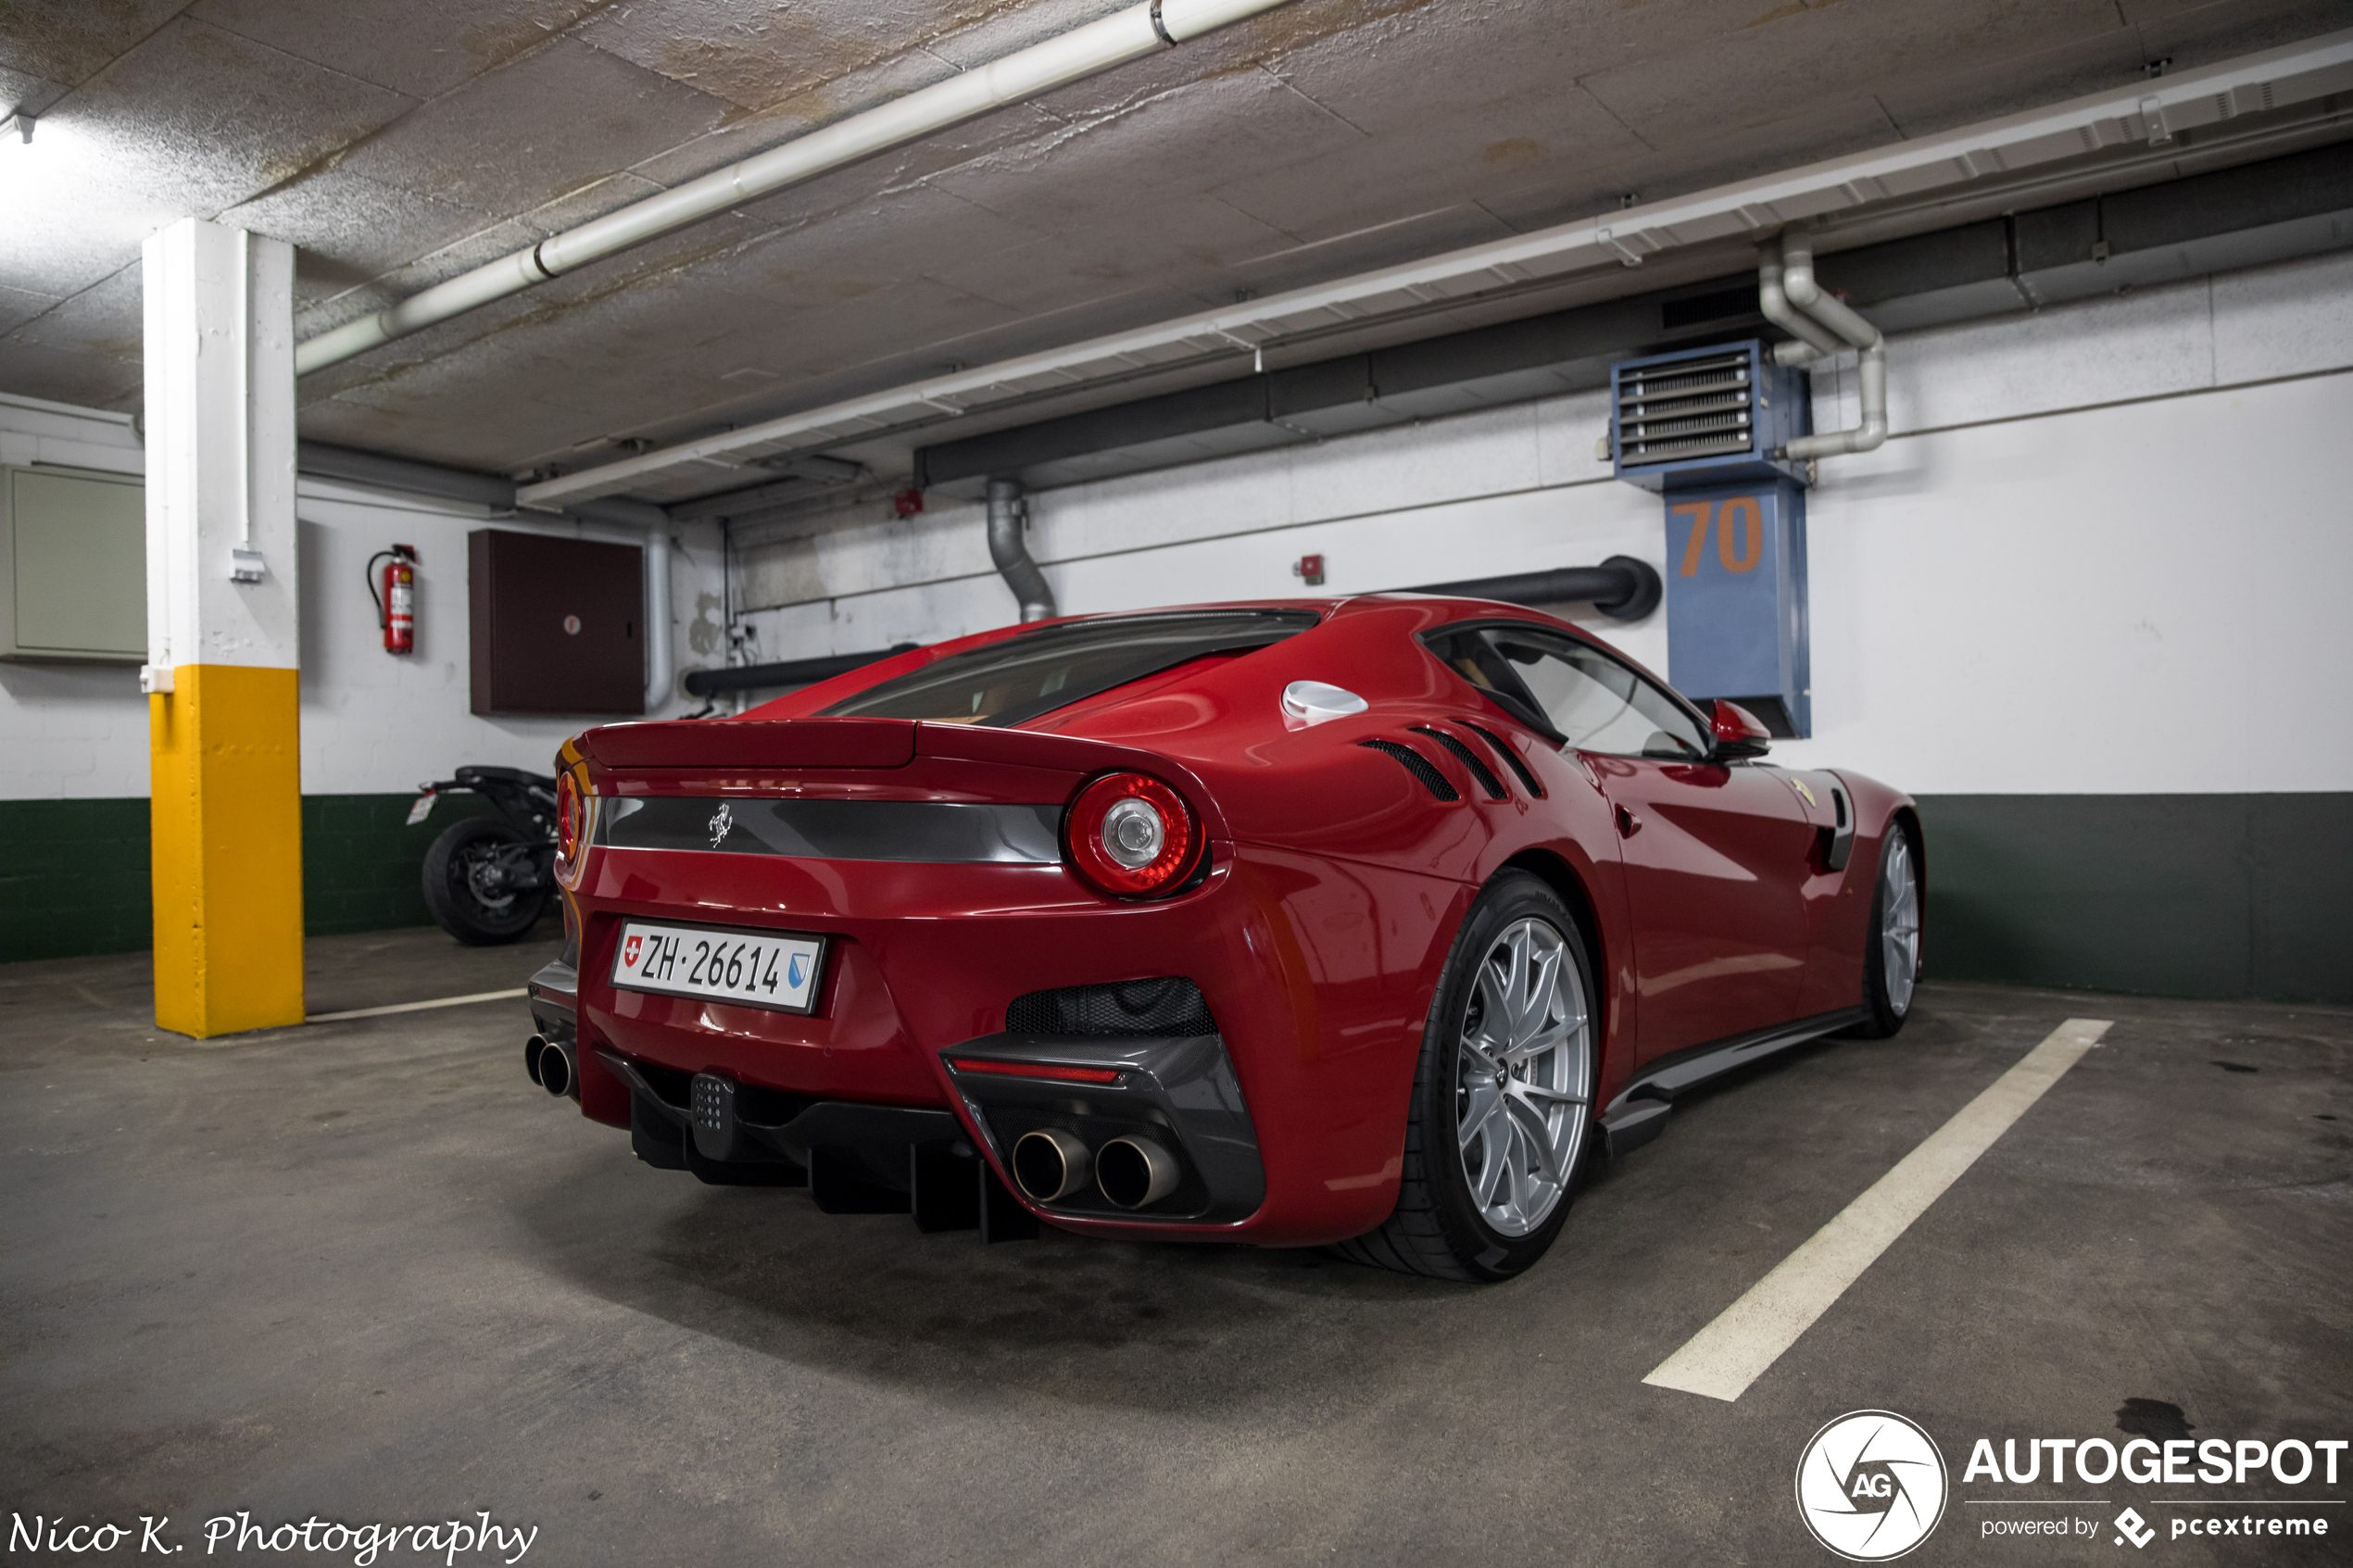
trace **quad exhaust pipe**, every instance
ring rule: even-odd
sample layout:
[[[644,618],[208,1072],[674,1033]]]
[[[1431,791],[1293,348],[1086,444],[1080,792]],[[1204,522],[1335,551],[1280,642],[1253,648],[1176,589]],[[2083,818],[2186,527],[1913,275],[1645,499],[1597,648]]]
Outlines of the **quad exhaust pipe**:
[[[1031,1200],[1044,1204],[1066,1198],[1086,1186],[1093,1158],[1086,1146],[1071,1134],[1057,1128],[1045,1128],[1026,1133],[1014,1145],[1013,1162],[1016,1181]]]
[[[1058,1127],[1027,1132],[1015,1143],[1012,1160],[1015,1181],[1032,1201],[1043,1204],[1062,1200],[1086,1188],[1091,1174],[1098,1190],[1107,1201],[1121,1209],[1139,1210],[1168,1197],[1179,1185],[1182,1171],[1173,1154],[1153,1139],[1136,1135],[1115,1136],[1092,1152],[1075,1135]]]
[[[1123,1136],[1108,1141],[1097,1154],[1095,1162],[1099,1190],[1106,1199],[1121,1209],[1141,1209],[1168,1196],[1177,1186],[1181,1173],[1174,1157],[1154,1140],[1136,1136]]]
[[[564,1098],[573,1094],[577,1084],[577,1073],[569,1052],[560,1044],[535,1034],[527,1041],[524,1047],[526,1072],[532,1082],[540,1085],[552,1097]]]

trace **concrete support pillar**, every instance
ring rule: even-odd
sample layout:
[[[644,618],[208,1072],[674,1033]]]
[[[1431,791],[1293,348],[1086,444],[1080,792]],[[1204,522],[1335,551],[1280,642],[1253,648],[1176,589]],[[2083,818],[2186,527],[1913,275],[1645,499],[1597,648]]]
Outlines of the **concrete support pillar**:
[[[186,219],[148,238],[144,252],[148,650],[142,684],[150,694],[152,860],[157,1022],[197,1037],[301,1022],[304,1012],[297,668],[298,608],[291,245]]]

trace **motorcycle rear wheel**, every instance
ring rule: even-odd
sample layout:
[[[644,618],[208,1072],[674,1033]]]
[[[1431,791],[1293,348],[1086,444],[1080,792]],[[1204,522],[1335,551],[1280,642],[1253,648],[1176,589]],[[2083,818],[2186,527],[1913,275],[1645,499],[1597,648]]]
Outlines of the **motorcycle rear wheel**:
[[[424,858],[422,878],[423,897],[437,924],[464,946],[490,946],[516,942],[531,930],[544,910],[548,895],[545,888],[522,890],[501,887],[495,875],[503,849],[534,844],[530,835],[502,821],[476,816],[455,822],[437,836]]]

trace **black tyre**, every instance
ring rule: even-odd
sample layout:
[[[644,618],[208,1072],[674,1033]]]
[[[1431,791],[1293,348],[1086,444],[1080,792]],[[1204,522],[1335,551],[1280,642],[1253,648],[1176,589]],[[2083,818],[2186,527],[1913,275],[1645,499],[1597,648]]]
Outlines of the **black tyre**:
[[[1882,843],[1879,872],[1875,887],[1864,965],[1864,1004],[1869,1015],[1847,1033],[1857,1038],[1887,1038],[1903,1027],[1911,1009],[1920,963],[1921,900],[1916,857],[1908,835],[1900,823],[1891,822]]]
[[[427,852],[422,868],[422,894],[436,922],[462,945],[485,946],[514,942],[529,932],[543,911],[547,896],[546,888],[518,888],[510,884],[514,872],[530,870],[535,839],[513,825],[495,819],[477,817],[459,821],[438,835]]]
[[[1339,1246],[1353,1261],[1411,1273],[1466,1282],[1494,1282],[1516,1276],[1540,1259],[1560,1231],[1595,1136],[1592,1101],[1596,1075],[1596,1022],[1590,960],[1567,907],[1546,884],[1529,873],[1509,871],[1484,889],[1455,940],[1427,1025],[1409,1111],[1398,1207],[1378,1229]]]

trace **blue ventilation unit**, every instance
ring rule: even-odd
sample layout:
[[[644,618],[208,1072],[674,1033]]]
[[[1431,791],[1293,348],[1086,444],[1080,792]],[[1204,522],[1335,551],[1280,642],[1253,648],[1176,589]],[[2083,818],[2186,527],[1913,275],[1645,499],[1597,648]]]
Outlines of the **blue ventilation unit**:
[[[1774,364],[1769,345],[1750,341],[1625,361],[1614,369],[1612,439],[1617,478],[1663,495],[1669,681],[1696,700],[1726,698],[1752,710],[1777,737],[1802,738],[1811,734],[1805,509],[1807,466],[1777,455],[1793,438],[1811,433],[1810,385],[1804,370]]]
[[[1752,340],[1623,361],[1613,369],[1612,444],[1617,478],[1655,491],[1737,481],[1781,478],[1805,483],[1804,465],[1774,455],[1791,439],[1811,433],[1810,394],[1805,370],[1774,364],[1769,345]]]

